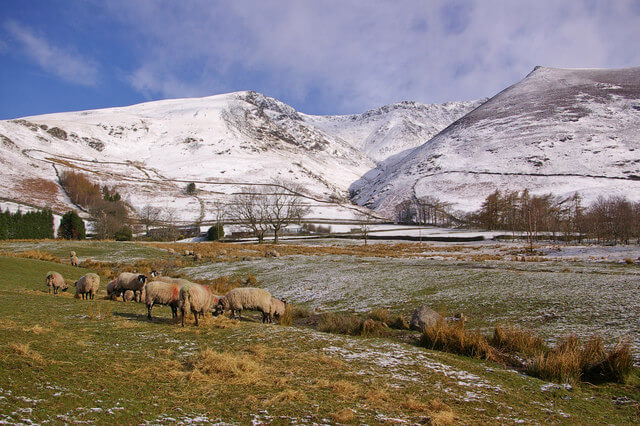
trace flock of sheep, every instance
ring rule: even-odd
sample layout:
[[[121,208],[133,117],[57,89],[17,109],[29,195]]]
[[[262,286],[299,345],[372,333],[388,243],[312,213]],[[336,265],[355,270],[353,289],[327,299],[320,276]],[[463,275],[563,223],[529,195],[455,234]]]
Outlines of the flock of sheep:
[[[183,327],[185,315],[191,312],[194,316],[195,324],[199,325],[198,317],[210,311],[214,317],[220,315],[229,310],[232,317],[241,318],[241,310],[256,310],[262,312],[262,323],[270,323],[284,314],[286,307],[286,302],[275,298],[266,290],[260,288],[248,287],[235,288],[223,296],[213,294],[209,287],[180,278],[165,277],[153,271],[150,278],[143,274],[126,272],[120,273],[118,277],[108,283],[106,288],[108,297],[113,300],[120,296],[125,301],[134,300],[140,302],[145,301],[148,311],[147,319],[152,320],[151,312],[153,305],[166,305],[171,307],[173,319],[177,318],[180,310]],[[88,273],[73,283],[76,288],[76,297],[84,299],[94,299],[99,287],[100,279],[96,273]],[[49,293],[56,294],[60,291],[67,291],[68,285],[62,275],[57,272],[52,271],[47,273],[45,283],[49,289]],[[71,251],[71,262],[77,266],[77,257]]]

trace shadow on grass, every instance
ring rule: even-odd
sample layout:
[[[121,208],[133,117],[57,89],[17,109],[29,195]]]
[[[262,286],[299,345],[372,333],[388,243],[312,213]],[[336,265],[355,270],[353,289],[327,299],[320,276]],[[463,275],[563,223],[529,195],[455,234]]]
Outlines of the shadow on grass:
[[[146,314],[142,314],[122,312],[113,312],[113,316],[120,317],[128,319],[146,323],[170,324],[178,324],[179,318],[177,319],[170,318],[164,317],[152,316],[152,320],[149,321]]]

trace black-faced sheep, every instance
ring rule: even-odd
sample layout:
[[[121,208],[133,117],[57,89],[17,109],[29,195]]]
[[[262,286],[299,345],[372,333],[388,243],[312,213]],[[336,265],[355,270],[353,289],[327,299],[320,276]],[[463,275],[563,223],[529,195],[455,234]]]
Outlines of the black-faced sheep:
[[[216,315],[230,309],[232,317],[235,317],[235,312],[239,313],[237,317],[241,319],[241,313],[243,309],[250,310],[259,310],[262,314],[262,322],[264,323],[268,321],[271,315],[272,309],[272,296],[268,291],[260,288],[248,287],[234,288],[221,298],[216,309]]]
[[[177,314],[180,298],[180,288],[184,285],[162,281],[151,281],[145,287],[145,301],[148,311],[148,319],[152,320],[151,312],[153,305],[167,305],[171,307],[173,318],[177,318]]]
[[[116,291],[122,292],[124,302],[124,292],[127,290],[132,290],[134,293],[134,300],[138,301],[142,301],[142,292],[145,286],[147,279],[146,275],[126,272],[123,272],[117,277],[115,287]]]
[[[48,291],[50,294],[53,288],[53,294],[57,294],[60,290],[66,292],[68,288],[68,285],[62,275],[55,271],[51,271],[47,273],[45,283],[48,287]]]
[[[80,296],[84,299],[90,299],[94,299],[95,295],[98,291],[100,279],[98,275],[94,273],[88,273],[83,276],[75,282],[76,292],[76,296]]]
[[[212,293],[208,287],[199,284],[191,283],[186,285],[185,285],[180,289],[179,300],[179,308],[181,312],[182,320],[182,326],[184,326],[184,322],[185,314],[191,311],[194,315],[196,326],[199,325],[198,318],[198,314],[203,314],[206,312],[211,312],[215,307],[219,301],[220,297]]]
[[[70,260],[71,262],[71,266],[79,267],[78,266],[79,261],[78,259],[75,255],[73,257],[72,255]]]

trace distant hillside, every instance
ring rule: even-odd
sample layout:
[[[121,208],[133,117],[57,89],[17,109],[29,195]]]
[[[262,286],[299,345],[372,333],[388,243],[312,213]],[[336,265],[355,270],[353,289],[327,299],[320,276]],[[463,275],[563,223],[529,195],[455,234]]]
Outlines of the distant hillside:
[[[390,215],[397,204],[405,199],[430,195],[452,203],[454,208],[467,211],[477,209],[485,197],[494,190],[518,190],[529,188],[534,193],[553,193],[557,195],[569,195],[579,191],[589,202],[600,195],[622,195],[640,201],[640,68],[608,70],[592,69],[557,69],[536,67],[525,79],[501,92],[450,125],[432,139],[410,152],[398,163],[382,163],[351,186],[354,201]]]

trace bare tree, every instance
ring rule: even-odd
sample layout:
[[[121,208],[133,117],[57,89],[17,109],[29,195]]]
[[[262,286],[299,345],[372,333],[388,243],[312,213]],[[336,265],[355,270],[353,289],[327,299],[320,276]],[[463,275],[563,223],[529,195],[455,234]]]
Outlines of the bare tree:
[[[140,211],[139,215],[140,219],[140,223],[142,223],[145,227],[145,231],[148,236],[150,226],[155,226],[157,225],[161,215],[161,210],[159,207],[155,207],[148,204],[147,203]]]
[[[364,239],[364,245],[367,245],[368,240],[371,230],[372,226],[375,222],[375,218],[370,214],[366,212],[357,212],[356,217],[359,221],[359,229],[363,239]]]
[[[236,194],[233,198],[234,209],[232,212],[232,217],[243,225],[251,229],[254,234],[258,239],[258,243],[262,243],[264,239],[265,233],[269,230],[270,226],[267,219],[267,210],[263,191],[255,192],[251,187],[243,187],[240,194]]]
[[[272,229],[274,233],[274,243],[278,244],[278,235],[281,230],[292,223],[299,223],[304,215],[308,213],[309,208],[302,204],[301,190],[299,186],[294,186],[289,189],[285,188],[283,182],[275,180],[273,185],[267,187],[265,206],[266,213],[265,218]]]

